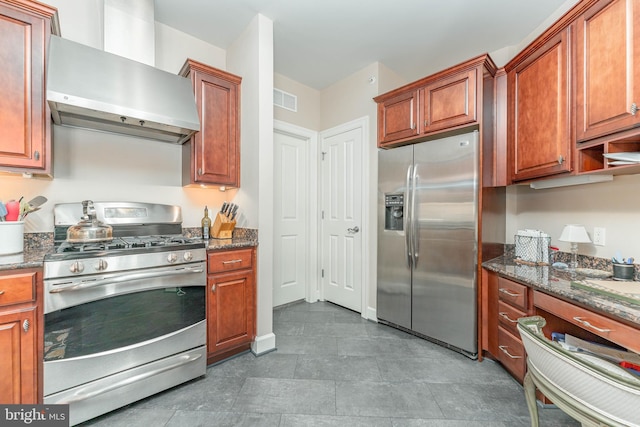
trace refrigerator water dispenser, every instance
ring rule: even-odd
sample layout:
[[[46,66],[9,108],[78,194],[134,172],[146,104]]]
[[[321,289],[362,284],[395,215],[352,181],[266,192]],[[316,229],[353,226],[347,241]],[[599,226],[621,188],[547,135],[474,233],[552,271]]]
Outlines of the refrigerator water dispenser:
[[[401,231],[403,230],[404,200],[404,196],[403,192],[398,194],[385,194],[385,230],[392,230]]]

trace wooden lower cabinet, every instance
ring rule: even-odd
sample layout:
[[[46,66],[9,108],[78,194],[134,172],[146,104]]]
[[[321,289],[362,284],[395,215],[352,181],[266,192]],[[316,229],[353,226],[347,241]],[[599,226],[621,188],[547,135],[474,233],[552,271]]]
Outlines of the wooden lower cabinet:
[[[482,276],[483,286],[486,290],[483,297],[483,329],[481,333],[483,350],[490,356],[499,361],[510,374],[522,384],[526,370],[526,359],[524,347],[517,329],[517,319],[533,314],[532,291],[526,286],[500,276],[496,273],[483,269]]]
[[[42,362],[42,346],[38,344],[43,341],[41,327],[42,323],[39,318],[41,312],[38,308],[36,296],[38,275],[36,271],[12,271],[0,274],[0,371],[0,404],[35,404],[41,402],[40,393],[40,377]]]
[[[508,371],[522,384],[526,370],[526,359],[524,346],[520,337],[519,334],[514,335],[499,325],[498,330],[498,342],[499,342],[497,358]]]
[[[255,337],[256,322],[255,279],[255,248],[246,249],[208,252],[207,304],[207,345],[208,363],[214,363],[235,354],[249,349]]]
[[[498,339],[498,350],[496,355],[498,359],[503,365],[519,382],[523,382],[526,369],[526,360],[524,346],[517,330],[517,319],[532,314],[530,289],[526,286],[504,278],[500,276],[497,280],[497,290],[498,320],[498,329],[497,333]]]
[[[617,345],[637,353],[640,352],[639,328],[586,308],[506,278],[494,272],[482,269],[482,347],[486,356],[498,360],[513,377],[522,383],[526,372],[526,353],[517,328],[517,318],[536,315],[542,316],[547,321],[543,331],[546,337],[550,338],[552,332],[566,333],[582,339],[607,345]]]
[[[639,329],[581,307],[575,305],[539,291],[535,291],[533,296],[536,314],[543,316],[547,322],[547,326],[543,330],[546,336],[550,338],[551,332],[569,333],[585,340],[600,342],[607,345],[615,344],[634,352],[640,353]]]

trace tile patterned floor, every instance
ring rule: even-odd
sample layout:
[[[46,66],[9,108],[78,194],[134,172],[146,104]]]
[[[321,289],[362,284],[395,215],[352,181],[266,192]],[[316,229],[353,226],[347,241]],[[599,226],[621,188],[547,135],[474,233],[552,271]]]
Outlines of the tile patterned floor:
[[[246,353],[208,368],[206,377],[192,381],[87,422],[83,425],[117,427],[157,426],[186,427],[202,426],[285,427],[303,426],[322,427],[342,426],[357,427],[529,427],[530,422],[522,388],[497,363],[487,360],[482,362],[472,361],[452,351],[400,331],[362,319],[358,314],[332,304],[320,302],[312,304],[300,302],[274,310],[274,331],[278,350],[259,357]],[[540,409],[540,426],[545,427],[571,427],[580,425],[556,408]]]

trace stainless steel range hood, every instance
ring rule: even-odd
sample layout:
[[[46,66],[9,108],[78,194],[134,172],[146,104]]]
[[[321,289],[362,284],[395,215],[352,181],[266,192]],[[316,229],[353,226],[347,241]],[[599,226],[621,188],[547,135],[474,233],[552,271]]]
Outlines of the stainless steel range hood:
[[[47,84],[47,99],[52,112],[53,121],[57,124],[130,135],[166,142],[181,144],[188,140],[192,134],[201,129],[193,91],[190,80],[133,60],[52,35],[49,50]]]

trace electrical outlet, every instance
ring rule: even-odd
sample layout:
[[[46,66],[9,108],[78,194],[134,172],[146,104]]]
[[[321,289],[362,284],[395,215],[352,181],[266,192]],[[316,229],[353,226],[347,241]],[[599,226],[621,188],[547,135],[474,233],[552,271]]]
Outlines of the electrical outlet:
[[[605,246],[605,228],[599,227],[594,227],[593,236],[593,241],[594,245],[601,246]]]

